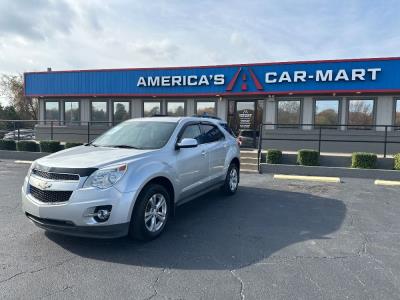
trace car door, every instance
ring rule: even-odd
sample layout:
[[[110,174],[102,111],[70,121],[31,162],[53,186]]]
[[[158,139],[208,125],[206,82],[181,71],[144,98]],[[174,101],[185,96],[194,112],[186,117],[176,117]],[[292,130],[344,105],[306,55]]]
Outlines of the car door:
[[[220,129],[214,124],[208,123],[201,123],[202,135],[202,143],[205,148],[203,149],[207,152],[208,160],[208,176],[207,185],[212,185],[217,183],[224,179],[225,175],[224,171],[225,159],[227,154],[228,148],[228,143],[224,135]]]
[[[199,143],[198,147],[191,148],[182,148],[177,151],[176,164],[181,193],[181,198],[186,198],[202,190],[207,180],[208,174],[208,157],[203,145],[200,142],[201,132],[200,123],[190,123],[183,128],[178,136],[178,142],[184,138],[195,138]]]

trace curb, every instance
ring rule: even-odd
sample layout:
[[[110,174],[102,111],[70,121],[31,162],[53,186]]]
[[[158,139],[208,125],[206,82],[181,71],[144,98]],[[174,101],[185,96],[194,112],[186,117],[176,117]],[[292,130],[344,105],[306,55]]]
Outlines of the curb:
[[[351,168],[335,167],[313,166],[288,165],[278,164],[269,164],[261,163],[261,172],[264,173],[290,175],[311,176],[334,177],[345,178],[343,177],[352,178],[376,179],[385,180],[400,180],[400,171],[392,170],[370,169],[359,169]]]
[[[307,181],[325,182],[328,183],[341,183],[341,179],[338,177],[315,176],[308,176],[292,175],[278,174],[274,174],[274,179],[296,180]]]
[[[400,181],[386,180],[375,180],[374,184],[376,185],[387,186],[400,186]]]

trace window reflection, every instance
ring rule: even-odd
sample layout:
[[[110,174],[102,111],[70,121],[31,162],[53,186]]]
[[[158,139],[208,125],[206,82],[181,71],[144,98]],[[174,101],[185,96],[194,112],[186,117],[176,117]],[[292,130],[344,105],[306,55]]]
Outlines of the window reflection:
[[[130,119],[130,103],[126,101],[119,101],[113,103],[113,121],[117,123]]]
[[[216,105],[215,101],[198,101],[196,104],[196,114],[199,115],[203,115],[205,114],[215,116],[216,114]]]
[[[105,101],[94,101],[92,102],[91,103],[91,121],[98,122],[100,122],[109,121],[108,116],[107,102]]]
[[[155,102],[151,101],[153,102],[144,102],[143,105],[143,116],[146,117],[150,117],[157,114],[160,114],[161,110],[161,102]]]
[[[323,129],[328,127],[324,125],[339,125],[339,100],[316,100],[315,103],[315,110],[314,108],[315,113],[314,117],[315,125],[323,125]],[[335,126],[331,128],[337,128]]]
[[[279,127],[298,127],[300,123],[301,117],[300,119],[301,113],[301,101],[299,100],[278,100],[278,107],[277,122]]]
[[[360,125],[360,127],[354,126],[349,127],[349,129],[354,129],[363,128],[361,129],[372,128],[367,125],[373,125],[374,113],[374,100],[367,99],[365,100],[349,100],[348,125]]]
[[[170,116],[185,116],[185,102],[167,102],[167,114]]]
[[[70,123],[72,124],[77,122],[80,121],[80,111],[79,102],[77,101],[67,101],[65,102],[64,103],[64,117],[65,123]]]
[[[58,101],[46,101],[45,104],[45,120],[53,121],[57,121],[60,120],[60,116],[59,103]]]

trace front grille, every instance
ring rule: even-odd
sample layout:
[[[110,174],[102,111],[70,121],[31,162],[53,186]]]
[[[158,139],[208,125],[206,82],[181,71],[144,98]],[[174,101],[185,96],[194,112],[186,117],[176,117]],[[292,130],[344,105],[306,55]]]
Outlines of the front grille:
[[[77,174],[71,174],[57,173],[47,172],[36,169],[35,169],[31,172],[37,176],[48,179],[57,180],[71,180],[78,181],[79,179],[79,175]]]
[[[49,203],[65,202],[68,201],[72,193],[72,191],[49,191],[41,190],[31,185],[30,186],[30,193],[33,197],[42,202]]]

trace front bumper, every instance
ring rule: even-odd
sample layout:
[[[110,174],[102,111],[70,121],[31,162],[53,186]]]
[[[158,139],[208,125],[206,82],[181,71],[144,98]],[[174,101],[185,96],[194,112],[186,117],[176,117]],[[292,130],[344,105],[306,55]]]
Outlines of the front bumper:
[[[48,231],[60,234],[83,237],[96,238],[115,238],[122,237],[127,235],[129,231],[129,222],[125,223],[103,226],[77,226],[67,221],[54,220],[41,218],[36,217],[26,212],[26,216],[37,226]]]
[[[29,219],[41,228],[51,231],[63,234],[86,237],[107,238],[111,238],[124,236],[128,234],[130,220],[132,211],[136,197],[136,191],[126,193],[122,193],[113,187],[104,190],[100,190],[95,188],[83,188],[74,190],[70,198],[67,202],[57,203],[47,203],[41,202],[32,196],[28,190],[28,181],[26,178],[22,191],[22,209]],[[106,205],[111,205],[112,209],[109,219],[105,222],[98,222],[91,216],[86,216],[88,208]]]

